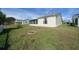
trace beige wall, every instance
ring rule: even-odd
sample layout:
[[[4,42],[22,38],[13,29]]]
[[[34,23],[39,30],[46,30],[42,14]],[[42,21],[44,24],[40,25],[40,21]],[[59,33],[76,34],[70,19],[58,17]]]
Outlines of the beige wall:
[[[22,24],[26,24],[26,22],[24,21],[22,21]]]
[[[39,20],[38,18],[38,25],[43,26],[44,24],[43,25],[44,18],[40,18]]]
[[[56,26],[57,25],[58,26],[62,24],[62,17],[61,16],[57,16]]]
[[[47,17],[47,24],[45,24],[43,23],[45,19],[43,18],[38,19],[38,24],[29,24],[33,26],[37,26],[48,27],[56,27],[60,25],[61,25],[61,17],[58,17],[58,18],[55,16],[50,16],[52,17]]]
[[[40,18],[39,20],[38,18],[38,24],[31,24],[29,25],[36,26],[48,27],[48,24],[44,24],[43,21],[44,23],[44,18]]]
[[[48,25],[48,26],[55,27],[56,27],[56,17],[54,16],[52,17],[47,17]]]

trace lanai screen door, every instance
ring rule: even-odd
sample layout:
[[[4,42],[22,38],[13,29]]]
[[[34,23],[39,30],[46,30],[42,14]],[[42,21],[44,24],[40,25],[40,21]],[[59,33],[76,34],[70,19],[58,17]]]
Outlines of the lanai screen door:
[[[75,21],[75,25],[78,25],[78,18],[76,18]]]

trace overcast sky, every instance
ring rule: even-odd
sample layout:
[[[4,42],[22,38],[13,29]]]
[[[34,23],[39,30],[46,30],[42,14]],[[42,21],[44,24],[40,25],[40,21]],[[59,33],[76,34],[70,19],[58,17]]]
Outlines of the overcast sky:
[[[25,19],[32,19],[36,18],[40,16],[49,15],[55,13],[61,13],[64,20],[71,20],[73,14],[78,14],[79,12],[79,8],[1,8],[2,13],[3,12],[8,16],[15,17],[15,18],[24,20]]]

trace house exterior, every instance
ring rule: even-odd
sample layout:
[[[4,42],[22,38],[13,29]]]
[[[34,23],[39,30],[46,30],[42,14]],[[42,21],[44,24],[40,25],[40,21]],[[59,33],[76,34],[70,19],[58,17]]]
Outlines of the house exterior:
[[[62,24],[62,18],[60,14],[53,14],[51,15],[40,17],[37,19],[30,20],[30,25],[32,26],[36,26],[49,27],[56,27]]]
[[[75,14],[72,18],[73,22],[75,26],[79,27],[79,14]]]
[[[31,25],[32,24],[38,24],[38,19],[31,19],[33,20],[29,20],[29,24]]]
[[[15,24],[27,24],[27,21],[25,20],[17,20],[16,19]]]

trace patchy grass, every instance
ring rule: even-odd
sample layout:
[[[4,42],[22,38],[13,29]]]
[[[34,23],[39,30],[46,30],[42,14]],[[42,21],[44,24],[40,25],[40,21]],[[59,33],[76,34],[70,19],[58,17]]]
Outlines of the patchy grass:
[[[16,49],[14,50],[18,49],[23,50],[21,49],[34,50],[40,50],[38,49],[44,50],[51,49],[49,50],[54,49],[52,50],[59,49],[57,50],[61,49],[63,50],[64,48],[64,50],[67,49],[67,50],[70,49],[77,49],[75,50],[79,49],[79,28],[78,27],[74,27],[66,25],[64,25],[54,28],[48,28],[44,27],[46,28],[42,27],[34,27],[26,25],[24,25],[20,28],[16,28],[18,27],[15,25],[11,25],[6,28],[9,29],[10,29],[8,35],[10,37],[6,38],[9,40],[6,42],[6,45],[10,44],[9,45],[7,48],[8,49]],[[6,35],[7,31],[6,33],[0,35],[0,47],[3,48],[5,47],[5,43]]]

